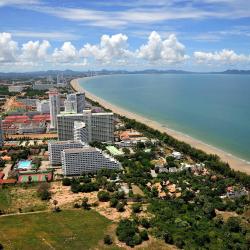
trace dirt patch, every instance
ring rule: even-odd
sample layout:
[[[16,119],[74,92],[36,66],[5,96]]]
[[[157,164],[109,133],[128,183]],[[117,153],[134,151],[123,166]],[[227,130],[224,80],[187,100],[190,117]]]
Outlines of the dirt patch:
[[[129,206],[125,206],[125,211],[123,212],[118,212],[115,208],[111,208],[109,204],[109,202],[99,202],[97,196],[98,192],[84,193],[74,193],[71,191],[69,186],[63,186],[61,182],[52,182],[51,185],[52,198],[50,202],[50,206],[53,207],[53,200],[57,200],[58,202],[58,206],[61,207],[71,207],[75,204],[73,203],[78,203],[80,204],[84,196],[88,198],[88,203],[92,204],[97,202],[100,205],[91,208],[93,209],[100,213],[100,214],[113,221],[118,221],[121,219],[130,217],[132,212]]]
[[[227,219],[231,217],[236,217],[239,215],[235,212],[222,211],[216,210],[215,210],[217,217],[218,215],[222,216],[223,220],[225,221],[229,220]]]

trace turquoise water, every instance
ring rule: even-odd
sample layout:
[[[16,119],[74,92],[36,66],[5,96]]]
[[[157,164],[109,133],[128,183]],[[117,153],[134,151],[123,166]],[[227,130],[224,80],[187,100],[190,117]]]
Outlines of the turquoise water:
[[[189,135],[206,143],[214,146],[250,162],[250,75],[203,74],[140,74],[136,75],[113,75],[79,80],[83,87],[90,92],[110,102],[126,109],[137,113],[156,121],[173,129]]]
[[[21,160],[23,161],[19,161],[18,165],[18,169],[27,169],[31,168],[31,161],[27,160]]]

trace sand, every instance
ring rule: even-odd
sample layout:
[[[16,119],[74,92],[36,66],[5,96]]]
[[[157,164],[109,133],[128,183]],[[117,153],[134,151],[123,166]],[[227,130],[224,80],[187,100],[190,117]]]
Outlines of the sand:
[[[134,119],[139,122],[143,123],[152,128],[161,131],[159,132],[164,132],[177,139],[177,140],[185,142],[198,149],[200,149],[209,154],[215,154],[219,156],[221,160],[228,163],[232,169],[250,174],[250,163],[246,161],[236,157],[222,150],[207,144],[201,141],[196,139],[177,131],[171,129],[157,122],[144,117],[135,113],[128,111],[123,108],[117,106],[87,91],[80,86],[77,79],[71,80],[71,85],[74,90],[80,92],[85,92],[86,97],[92,100],[96,101],[106,108],[112,110],[113,112],[126,117],[130,119]]]

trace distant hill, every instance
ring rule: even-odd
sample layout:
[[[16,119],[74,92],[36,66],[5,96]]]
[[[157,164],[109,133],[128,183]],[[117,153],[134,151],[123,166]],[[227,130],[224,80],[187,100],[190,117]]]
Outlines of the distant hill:
[[[180,70],[161,70],[151,69],[134,71],[120,70],[108,70],[102,69],[104,70],[94,71],[84,71],[62,70],[51,70],[45,71],[23,72],[10,72],[6,73],[4,72],[0,72],[0,78],[22,78],[45,77],[50,76],[55,77],[59,74],[63,74],[66,77],[76,77],[94,75],[99,75],[120,74],[194,74],[198,73],[225,74],[250,74],[250,70],[235,70],[237,69],[228,70],[220,72],[195,72]]]
[[[250,70],[238,70],[235,69],[231,70],[227,70],[220,73],[227,74],[250,74]]]

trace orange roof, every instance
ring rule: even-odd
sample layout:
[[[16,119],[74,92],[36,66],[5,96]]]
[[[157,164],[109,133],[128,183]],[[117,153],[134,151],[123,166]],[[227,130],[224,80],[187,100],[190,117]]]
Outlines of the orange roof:
[[[10,161],[11,159],[11,157],[6,155],[4,156],[2,156],[1,159],[5,161]]]
[[[6,180],[0,179],[0,184],[14,184],[18,181],[15,179],[4,179]]]

